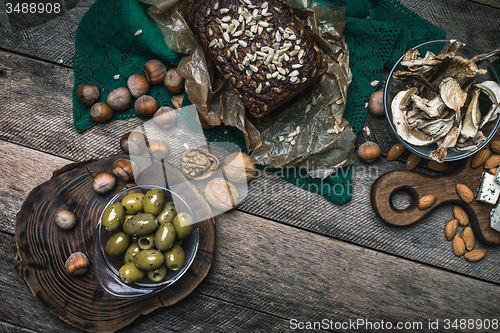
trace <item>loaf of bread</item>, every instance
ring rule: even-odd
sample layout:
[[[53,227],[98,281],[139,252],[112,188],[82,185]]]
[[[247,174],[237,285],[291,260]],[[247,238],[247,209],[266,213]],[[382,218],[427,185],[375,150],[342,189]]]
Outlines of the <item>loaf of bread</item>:
[[[251,114],[256,117],[260,117],[270,112],[299,94],[318,79],[328,68],[318,48],[285,1],[274,0],[190,0],[181,9],[182,16],[195,36],[217,67],[230,82],[245,104]]]

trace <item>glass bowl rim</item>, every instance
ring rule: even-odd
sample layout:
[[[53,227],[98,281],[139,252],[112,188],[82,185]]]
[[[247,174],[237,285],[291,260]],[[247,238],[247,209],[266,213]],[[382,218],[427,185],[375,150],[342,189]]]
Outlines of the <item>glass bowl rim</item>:
[[[189,270],[195,259],[198,251],[200,239],[198,223],[195,221],[193,230],[195,239],[194,242],[193,254],[181,269],[177,271],[173,277],[157,283],[145,283],[137,282],[126,285],[130,288],[142,289],[161,288],[166,288],[179,280]],[[115,203],[118,198],[128,192],[135,189],[146,189],[159,188],[174,195],[183,202],[183,203],[189,210],[191,214],[195,217],[194,213],[191,208],[187,203],[180,195],[165,187],[159,185],[143,184],[124,189],[112,197],[107,203],[105,207],[108,207],[110,204]],[[114,279],[123,283],[120,278],[115,272],[116,268],[112,266],[107,257],[107,254],[103,250],[101,241],[102,217],[106,208],[105,208],[100,216],[96,229],[97,244],[99,244],[101,255],[104,260],[104,264],[107,265],[106,270],[109,274],[112,274]]]

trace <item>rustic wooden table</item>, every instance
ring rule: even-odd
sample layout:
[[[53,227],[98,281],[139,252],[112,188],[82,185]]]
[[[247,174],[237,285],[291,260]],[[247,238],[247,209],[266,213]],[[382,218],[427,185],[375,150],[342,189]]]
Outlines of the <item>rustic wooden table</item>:
[[[422,323],[423,327],[413,331],[430,331],[429,322],[439,321],[439,331],[445,330],[448,318],[451,331],[460,331],[460,320],[489,320],[490,329],[473,331],[499,331],[500,314],[500,247],[477,246],[489,249],[486,258],[478,263],[470,263],[454,255],[443,235],[444,223],[452,217],[452,206],[441,207],[423,221],[410,227],[398,228],[389,226],[375,216],[370,205],[369,192],[372,183],[387,171],[404,169],[404,156],[398,161],[388,162],[383,158],[368,166],[355,159],[353,200],[339,207],[320,196],[297,188],[268,173],[251,182],[248,197],[237,209],[216,217],[216,253],[209,274],[193,293],[177,304],[140,317],[123,331],[154,331],[171,332],[178,331],[279,332],[301,327],[299,323],[319,321],[343,323],[369,321],[376,327],[382,323]],[[80,135],[73,128],[71,94],[73,82],[72,60],[75,31],[81,18],[94,0],[65,0],[60,14],[33,18],[23,14],[7,15],[7,0],[0,0],[0,168],[2,180],[0,184],[0,261],[3,268],[0,272],[0,332],[25,332],[80,331],[59,319],[39,303],[16,270],[12,260],[16,214],[30,190],[49,179],[54,170],[70,163],[109,156],[121,152],[117,144],[121,126],[131,128],[140,122],[135,119],[96,126]],[[399,0],[407,7],[447,32],[447,37],[463,41],[483,52],[500,46],[500,5],[498,0]],[[369,130],[358,134],[358,145],[368,139],[380,143],[384,156],[395,141],[385,120],[369,116],[365,123]],[[423,161],[416,171],[431,173]],[[370,331],[365,323],[357,329]],[[451,326],[456,318],[458,327]]]

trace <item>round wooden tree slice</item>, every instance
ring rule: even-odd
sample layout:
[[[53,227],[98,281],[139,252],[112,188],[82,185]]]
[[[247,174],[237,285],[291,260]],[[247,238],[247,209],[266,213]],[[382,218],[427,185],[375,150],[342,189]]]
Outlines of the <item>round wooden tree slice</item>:
[[[97,194],[92,187],[93,176],[100,172],[110,172],[112,164],[119,159],[128,157],[123,155],[118,155],[100,160],[71,164],[55,172],[51,179],[32,190],[22,205],[17,215],[15,233],[17,248],[18,267],[25,281],[38,301],[48,310],[69,324],[89,332],[114,332],[128,325],[142,314],[146,314],[160,307],[174,304],[192,292],[204,278],[208,272],[212,263],[215,244],[215,229],[213,219],[206,219],[199,223],[200,243],[194,262],[184,276],[172,285],[156,294],[131,299],[114,297],[103,291],[95,275],[93,264],[93,247],[95,230],[101,214],[110,198],[121,191],[126,183],[119,180],[114,191],[107,195]],[[158,165],[156,172],[148,172],[138,178],[137,183],[159,185],[156,181],[181,184],[184,196],[198,199],[191,209],[194,211],[206,209],[206,203],[177,169],[166,163]],[[87,255],[91,263],[89,270],[82,276],[71,276],[65,270],[65,261],[73,252],[82,252]],[[69,231],[60,230],[53,222],[54,214],[60,209],[66,209],[74,212],[78,219],[76,227]],[[164,174],[165,168],[169,169],[167,180]]]

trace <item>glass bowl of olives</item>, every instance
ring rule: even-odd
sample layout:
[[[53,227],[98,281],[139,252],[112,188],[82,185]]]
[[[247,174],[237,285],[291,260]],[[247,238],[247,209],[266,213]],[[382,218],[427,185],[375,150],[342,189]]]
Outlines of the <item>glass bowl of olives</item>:
[[[164,187],[153,185],[141,185],[128,188],[116,195],[109,201],[100,217],[94,243],[94,265],[97,277],[104,290],[115,297],[135,297],[157,292],[179,280],[185,273],[193,262],[198,249],[199,239],[199,231],[194,213],[182,198],[177,194]]]

